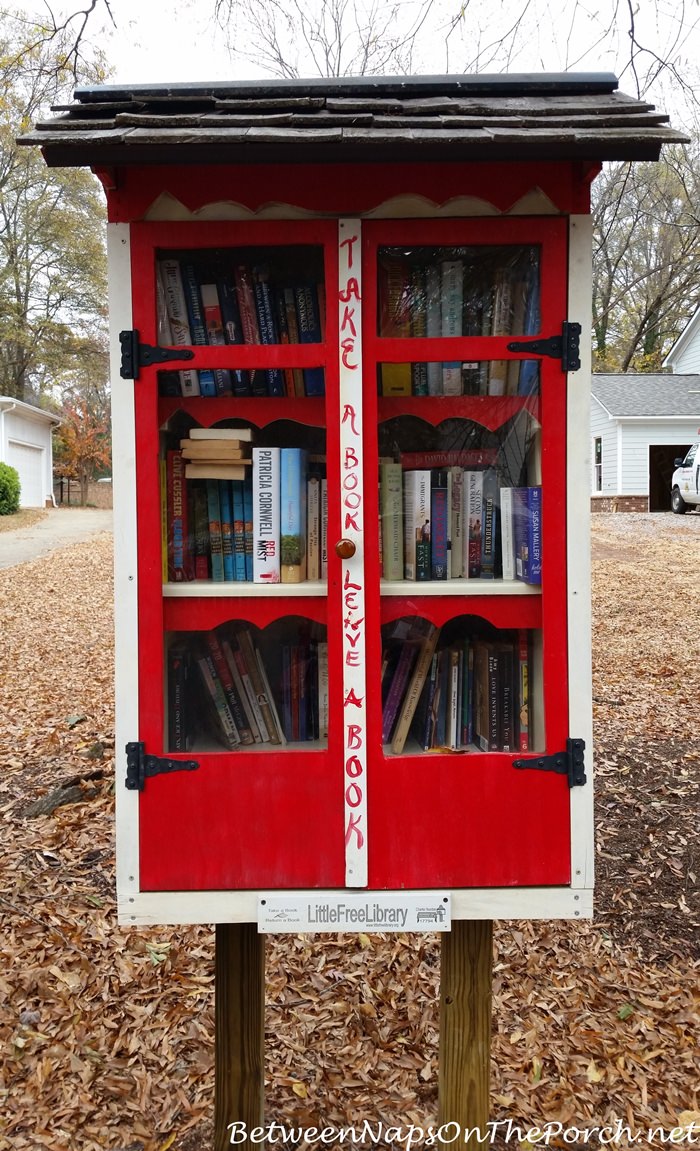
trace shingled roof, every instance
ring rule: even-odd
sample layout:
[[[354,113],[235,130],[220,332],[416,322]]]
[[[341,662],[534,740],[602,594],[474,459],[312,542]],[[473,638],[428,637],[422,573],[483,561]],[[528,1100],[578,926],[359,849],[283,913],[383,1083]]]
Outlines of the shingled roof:
[[[688,138],[667,126],[668,116],[656,112],[653,105],[619,93],[614,74],[567,74],[382,77],[126,86],[114,85],[76,88],[74,103],[52,109],[58,116],[40,123],[19,142],[42,147],[47,163],[54,166],[161,163],[229,163],[265,161],[404,160],[466,160],[533,159],[552,160],[657,159],[663,143],[682,142]]]
[[[592,395],[601,404],[611,417],[615,419],[673,417],[700,419],[700,375],[694,374],[639,374],[597,374],[592,377]]]

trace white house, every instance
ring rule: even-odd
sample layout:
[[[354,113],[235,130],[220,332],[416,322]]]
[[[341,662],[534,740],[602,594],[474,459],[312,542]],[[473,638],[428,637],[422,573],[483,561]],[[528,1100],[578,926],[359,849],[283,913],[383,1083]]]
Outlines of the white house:
[[[663,362],[663,368],[669,368],[674,374],[693,373],[700,372],[700,308],[698,308],[670,350]]]
[[[593,511],[670,511],[670,482],[674,458],[684,455],[691,443],[700,437],[700,374],[646,374],[600,375],[592,377],[591,426],[591,490]],[[700,343],[698,343],[698,364],[700,368]]]
[[[31,405],[9,397],[0,396],[0,462],[4,462],[18,470],[21,485],[20,502],[21,507],[44,507],[53,501],[53,470],[52,429],[61,422],[58,417]]]

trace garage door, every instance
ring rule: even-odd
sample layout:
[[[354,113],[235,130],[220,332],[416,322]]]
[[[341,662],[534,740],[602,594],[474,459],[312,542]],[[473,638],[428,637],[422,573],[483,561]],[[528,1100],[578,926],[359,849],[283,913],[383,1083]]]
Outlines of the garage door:
[[[18,471],[21,485],[20,501],[21,507],[44,507],[45,498],[43,477],[44,473],[44,449],[10,440],[8,441],[7,463]]]

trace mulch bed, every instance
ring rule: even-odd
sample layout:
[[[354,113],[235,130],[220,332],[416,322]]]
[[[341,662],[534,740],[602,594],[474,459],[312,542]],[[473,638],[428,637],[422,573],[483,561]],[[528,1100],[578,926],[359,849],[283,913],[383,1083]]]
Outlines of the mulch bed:
[[[0,1102],[5,1124],[0,1149],[65,1151],[193,1151],[210,1146],[213,1105],[213,932],[206,928],[130,930],[116,925],[113,836],[112,538],[106,535],[0,574],[0,632],[4,657],[0,679],[0,909],[4,926],[0,943]],[[492,1117],[530,1125],[549,1120],[582,1127],[620,1120],[638,1129],[700,1121],[698,1091],[698,757],[698,581],[692,577],[700,547],[700,516],[594,516],[594,679],[598,831],[596,919],[591,923],[502,923],[496,925],[492,1062]],[[272,937],[267,950],[266,1119],[298,1125],[434,1122],[437,1100],[439,941],[430,935]]]

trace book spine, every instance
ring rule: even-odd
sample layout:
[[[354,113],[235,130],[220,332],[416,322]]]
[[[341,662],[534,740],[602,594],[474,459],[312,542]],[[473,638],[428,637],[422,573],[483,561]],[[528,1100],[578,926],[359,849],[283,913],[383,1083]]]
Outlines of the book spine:
[[[509,752],[515,751],[514,686],[514,654],[512,645],[504,644],[501,649],[501,673],[500,677],[501,709],[499,746],[502,751]]]
[[[211,579],[216,582],[224,582],[225,578],[224,569],[223,546],[223,538],[221,524],[221,514],[219,490],[219,482],[215,480],[206,480],[206,486],[209,527],[211,570]]]
[[[464,573],[465,525],[464,471],[462,467],[454,466],[450,468],[451,482],[451,497],[450,501],[451,515],[451,531],[450,535],[451,551],[451,578],[461,578]]]
[[[380,464],[380,506],[382,573],[383,578],[387,580],[402,580],[404,576],[404,536],[403,513],[403,475],[401,463],[386,461]]]
[[[274,289],[273,294],[273,300],[278,337],[280,344],[289,345],[290,341],[287,318],[286,308],[283,289]],[[294,374],[292,368],[284,368],[282,372],[284,383],[284,394],[288,397],[294,397],[296,393]]]
[[[218,481],[219,487],[219,499],[224,581],[229,582],[234,580],[233,526],[233,519],[230,481]]]
[[[501,713],[501,674],[500,670],[501,662],[500,653],[493,644],[488,649],[488,751],[498,751],[500,747]]]
[[[409,678],[416,653],[416,643],[407,639],[403,642],[398,660],[383,709],[382,736],[383,744],[390,741]]]
[[[190,662],[188,649],[181,644],[168,650],[168,749],[173,752],[184,752],[191,748],[191,733],[189,719],[190,690],[189,683],[189,668]]]
[[[430,572],[431,580],[446,580],[448,564],[448,498],[447,475],[445,471],[440,470],[431,473],[431,499],[430,532],[431,565]]]
[[[284,287],[283,294],[289,343],[297,345],[301,342],[300,338],[294,291],[293,287]],[[294,395],[302,398],[305,394],[304,373],[301,368],[293,368],[292,372],[294,381]]]
[[[520,629],[518,633],[517,646],[517,718],[518,747],[521,752],[530,751],[530,672],[528,632],[524,629]]]
[[[229,708],[221,682],[218,677],[213,659],[210,655],[203,655],[197,658],[197,664],[203,685],[213,708],[220,734],[228,750],[233,750],[240,744],[241,740],[232,715]]]
[[[260,741],[265,743],[270,742],[270,735],[259,702],[255,687],[250,676],[245,658],[239,647],[233,650],[233,657],[241,679],[248,704],[254,719],[256,727],[259,733]]]
[[[191,341],[194,346],[206,346],[208,342],[200,291],[195,265],[186,261],[182,266],[182,279],[190,325]],[[216,383],[213,372],[208,369],[200,369],[199,374],[200,395],[211,397],[217,394]]]
[[[394,754],[401,754],[404,748],[418,703],[425,686],[426,681],[432,662],[440,630],[430,623],[427,634],[423,640],[397,722],[394,729],[391,749]]]
[[[244,341],[235,287],[231,278],[227,276],[220,279],[217,286],[225,339],[226,344],[242,344]],[[233,396],[242,397],[250,396],[250,379],[249,372],[237,369],[230,372]]]
[[[328,519],[328,486],[326,477],[322,477],[321,482],[321,536],[320,541],[321,565],[321,580],[327,579],[328,573],[328,533],[327,529]]]
[[[272,296],[267,269],[262,267],[256,267],[252,269],[254,297],[261,343],[268,345],[278,344],[279,339],[273,306]],[[284,378],[281,370],[277,368],[268,368],[264,372],[267,384],[267,395],[272,396],[283,396],[285,392]]]
[[[257,447],[253,446],[253,580],[257,583],[280,583],[280,447]]]
[[[507,580],[515,580],[515,560],[513,530],[513,511],[512,488],[508,487],[501,487],[500,493],[501,537],[502,565],[502,579]]]
[[[464,269],[462,260],[441,262],[441,280],[442,336],[447,337],[462,336],[463,292]],[[460,395],[462,390],[462,369],[459,361],[442,364],[442,391],[444,395]]]
[[[242,582],[246,581],[245,544],[244,496],[244,481],[232,481],[233,536],[233,554],[234,580]]]
[[[527,498],[528,514],[528,535],[529,557],[528,582],[534,585],[541,585],[542,579],[542,489],[538,487],[527,488],[528,494]]]
[[[430,580],[430,497],[431,475],[428,469],[404,472],[404,572],[406,580]]]
[[[200,288],[205,327],[208,342],[210,346],[221,346],[226,344],[224,332],[222,312],[216,283],[202,283]],[[214,369],[213,373],[216,385],[217,395],[229,396],[233,395],[232,381],[230,371],[223,369]]]
[[[307,579],[312,580],[320,580],[320,490],[321,484],[319,475],[309,475],[307,482]]]
[[[440,337],[442,333],[441,282],[440,266],[436,264],[429,264],[426,270],[426,333],[428,337]],[[427,366],[428,395],[442,395],[442,378],[443,368],[441,362],[429,362]]]
[[[254,292],[250,271],[245,265],[237,265],[234,270],[234,276],[236,295],[239,311],[243,340],[246,345],[259,345],[261,341],[258,326]],[[249,394],[257,396],[267,396],[268,392],[264,372],[257,369],[249,372]]]
[[[183,582],[192,578],[188,522],[188,507],[184,460],[180,451],[175,449],[167,451],[166,458],[168,521],[168,580],[174,582]]]
[[[467,551],[464,574],[470,578],[479,578],[481,571],[482,498],[483,484],[483,473],[479,471],[468,471],[465,477],[466,514],[467,528]]]
[[[410,336],[411,291],[410,286],[410,270],[404,259],[384,256],[380,266],[380,330],[382,336],[393,338]],[[412,394],[412,374],[410,362],[404,363],[384,363],[380,364],[381,384],[381,393],[385,396],[400,395],[407,396]]]
[[[316,344],[322,342],[322,327],[320,318],[318,294],[316,285],[310,284],[304,284],[293,287],[296,307],[299,341],[303,344]],[[325,393],[325,380],[323,367],[303,368],[305,396],[319,396]]]
[[[190,485],[193,497],[192,501],[194,528],[194,579],[199,580],[208,580],[210,576],[209,563],[210,549],[208,512],[206,488],[202,483],[195,481]]]
[[[475,449],[432,450],[404,452],[400,454],[401,465],[406,470],[441,468],[457,466],[467,469],[477,469],[496,465],[498,460],[498,448],[479,448]]]
[[[280,583],[303,583],[307,577],[306,549],[308,453],[304,448],[282,447],[280,455]]]
[[[481,570],[480,575],[482,579],[495,579],[500,573],[500,540],[499,507],[498,503],[499,491],[497,473],[492,469],[488,469],[483,476],[482,501],[481,562]]]
[[[277,744],[281,743],[281,732],[278,728],[272,708],[272,702],[269,689],[263,674],[262,664],[257,650],[250,634],[246,629],[242,629],[236,634],[251,684],[253,688],[264,723],[271,743]]]
[[[209,631],[206,635],[207,650],[212,659],[236,728],[238,732],[241,743],[248,744],[253,743],[253,738],[242,703],[238,694],[231,671],[222,646],[215,633]]]
[[[241,704],[245,717],[243,728],[249,729],[253,743],[262,741],[259,727],[248,696],[238,665],[235,654],[228,640],[223,640],[221,646],[229,669],[236,693]]]
[[[252,477],[243,481],[244,540],[244,577],[247,582],[253,582],[254,527],[253,518],[253,500]]]

